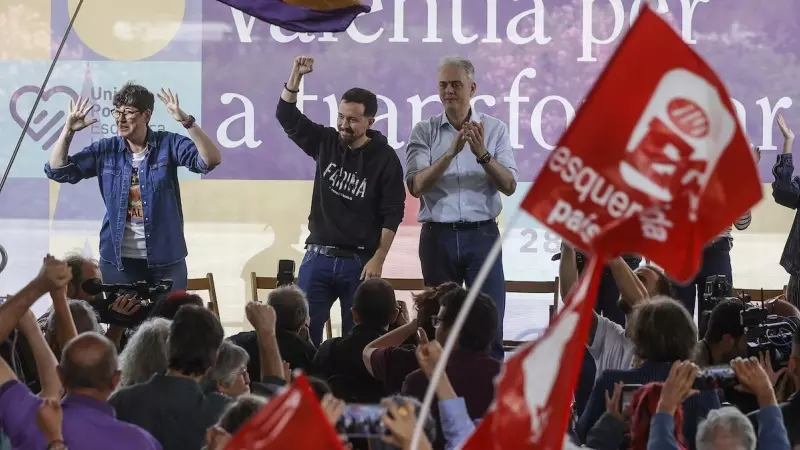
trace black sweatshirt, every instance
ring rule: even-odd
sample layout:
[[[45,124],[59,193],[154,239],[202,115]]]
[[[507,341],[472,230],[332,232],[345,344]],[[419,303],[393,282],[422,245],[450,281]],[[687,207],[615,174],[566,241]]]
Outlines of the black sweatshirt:
[[[349,250],[372,254],[379,247],[381,232],[384,228],[396,232],[404,216],[405,190],[402,165],[395,151],[379,131],[369,130],[366,135],[371,138],[368,144],[358,149],[349,149],[340,139],[339,133],[336,129],[315,123],[300,112],[295,103],[290,103],[280,99],[275,116],[291,140],[316,161],[314,188],[309,217],[309,236],[305,243],[337,247]]]

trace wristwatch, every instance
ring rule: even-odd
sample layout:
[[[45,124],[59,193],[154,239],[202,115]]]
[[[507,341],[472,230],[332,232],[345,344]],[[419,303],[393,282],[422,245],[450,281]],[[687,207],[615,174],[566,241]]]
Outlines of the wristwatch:
[[[186,129],[188,129],[192,127],[195,123],[195,119],[194,116],[190,115],[188,119],[184,121],[181,121],[182,126]]]
[[[482,165],[486,164],[490,162],[492,158],[492,156],[488,151],[481,156],[476,158],[478,164]]]

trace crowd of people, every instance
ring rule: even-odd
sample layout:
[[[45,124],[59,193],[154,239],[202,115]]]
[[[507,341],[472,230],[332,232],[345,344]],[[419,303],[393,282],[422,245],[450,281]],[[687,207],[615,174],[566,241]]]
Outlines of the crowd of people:
[[[190,136],[149,129],[156,96],[143,87],[128,83],[114,95],[114,115],[120,133],[69,155],[71,137],[93,123],[86,118],[92,107],[84,98],[71,105],[64,128],[44,170],[49,178],[67,184],[96,176],[108,211],[100,231],[100,261],[69,254],[63,261],[47,255],[39,275],[0,307],[0,427],[3,449],[223,449],[248,420],[304,372],[326,417],[345,445],[355,449],[408,449],[420,406],[445,341],[466,301],[468,290],[499,235],[497,220],[502,208],[501,196],[515,192],[517,171],[506,124],[474,109],[475,67],[465,58],[447,58],[439,69],[437,81],[444,112],[415,125],[406,150],[406,171],[383,135],[372,128],[378,108],[376,95],[356,87],[342,95],[336,129],[312,122],[296,105],[303,77],[313,72],[313,58],[297,57],[281,93],[275,115],[289,138],[317,164],[307,242],[296,283],[272,290],[266,303],[248,302],[244,312],[253,329],[226,338],[218,316],[195,294],[187,293],[186,247],[177,166],[204,174],[223,162],[221,153],[169,89],[156,95]],[[800,332],[783,354],[770,347],[754,353],[743,318],[748,304],[736,298],[719,299],[700,328],[692,316],[706,272],[731,278],[729,228],[708,245],[697,280],[677,286],[656,266],[644,264],[638,255],[624,255],[607,263],[574,397],[574,412],[564,444],[595,449],[800,449],[800,432],[790,425],[797,416],[800,384]],[[421,449],[456,449],[465,443],[495,399],[494,382],[502,370],[505,285],[502,258],[496,259],[456,339],[457,345],[435,390],[437,400],[425,421]],[[380,275],[404,212],[405,189],[420,200],[420,262],[427,289],[414,295],[412,309],[396,299],[394,288]],[[767,309],[797,331],[800,317],[797,307],[800,218],[796,220],[781,262],[791,276],[786,298],[768,302]],[[792,176],[792,131],[779,116],[785,147],[775,166],[774,196],[778,203],[795,209],[800,203],[800,182]],[[173,292],[150,301],[125,292],[108,304],[85,289],[98,283],[154,283],[171,278]],[[562,299],[574,288],[587,257],[564,241],[559,264]],[[322,330],[336,298],[342,304],[342,336],[322,341]],[[32,304],[48,293],[54,306],[38,321],[29,310]],[[147,315],[132,327],[114,319],[101,325],[99,317],[137,317]],[[750,212],[731,225],[744,230],[750,223]]]

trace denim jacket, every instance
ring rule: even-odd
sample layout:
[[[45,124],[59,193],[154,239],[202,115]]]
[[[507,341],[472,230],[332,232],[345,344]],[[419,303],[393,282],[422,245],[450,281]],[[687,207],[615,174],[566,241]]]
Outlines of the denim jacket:
[[[177,263],[186,257],[187,251],[183,228],[183,217],[177,168],[182,165],[195,173],[206,174],[211,170],[202,159],[193,141],[184,135],[163,131],[154,131],[150,129],[147,135],[147,154],[140,166],[139,176],[146,241],[148,267],[163,267]],[[81,151],[68,157],[66,166],[54,169],[47,163],[44,168],[47,177],[57,182],[74,184],[84,179],[96,177],[107,210],[100,231],[100,257],[122,269],[121,247],[125,227],[132,168],[132,156],[123,137],[117,136],[96,141]]]
[[[773,173],[775,180],[772,184],[774,198],[777,203],[788,208],[795,209],[800,205],[800,178],[792,176],[794,169],[792,159],[792,154],[779,154],[775,165],[773,169]],[[800,275],[800,214],[796,214],[782,255],[780,260],[780,264],[789,274],[796,275]]]

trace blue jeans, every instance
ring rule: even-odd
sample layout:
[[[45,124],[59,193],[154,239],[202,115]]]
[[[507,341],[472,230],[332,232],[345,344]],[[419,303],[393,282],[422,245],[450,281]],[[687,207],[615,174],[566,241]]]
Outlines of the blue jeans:
[[[163,279],[171,279],[173,282],[172,291],[187,290],[188,276],[185,259],[166,267],[162,267],[148,268],[146,259],[138,259],[122,258],[123,269],[119,271],[115,265],[101,258],[99,266],[103,277],[103,282],[107,284],[128,284],[140,281],[147,281],[150,285]]]
[[[676,293],[678,298],[692,315],[694,315],[696,301],[702,299],[705,289],[706,278],[713,275],[725,275],[729,284],[729,289],[726,295],[731,297],[733,284],[732,277],[732,270],[730,252],[732,245],[730,239],[718,239],[705,248],[702,257],[701,267],[694,280],[686,285],[676,286]]]
[[[500,235],[496,223],[485,224],[475,229],[457,231],[448,226],[424,223],[420,235],[419,254],[425,286],[436,286],[448,281],[471,286],[491,249]],[[494,340],[491,347],[492,356],[502,361],[504,357],[503,346],[503,321],[505,309],[505,280],[501,253],[493,265],[481,291],[492,298],[497,308],[498,321]]]
[[[342,336],[346,335],[354,326],[351,308],[355,291],[361,282],[360,277],[364,266],[368,260],[365,256],[356,255],[352,257],[333,257],[320,254],[316,252],[306,251],[299,269],[297,281],[298,287],[304,291],[308,300],[310,320],[310,336],[314,345],[319,346],[322,341],[323,329],[330,316],[330,310],[337,297],[340,301],[342,321]]]

